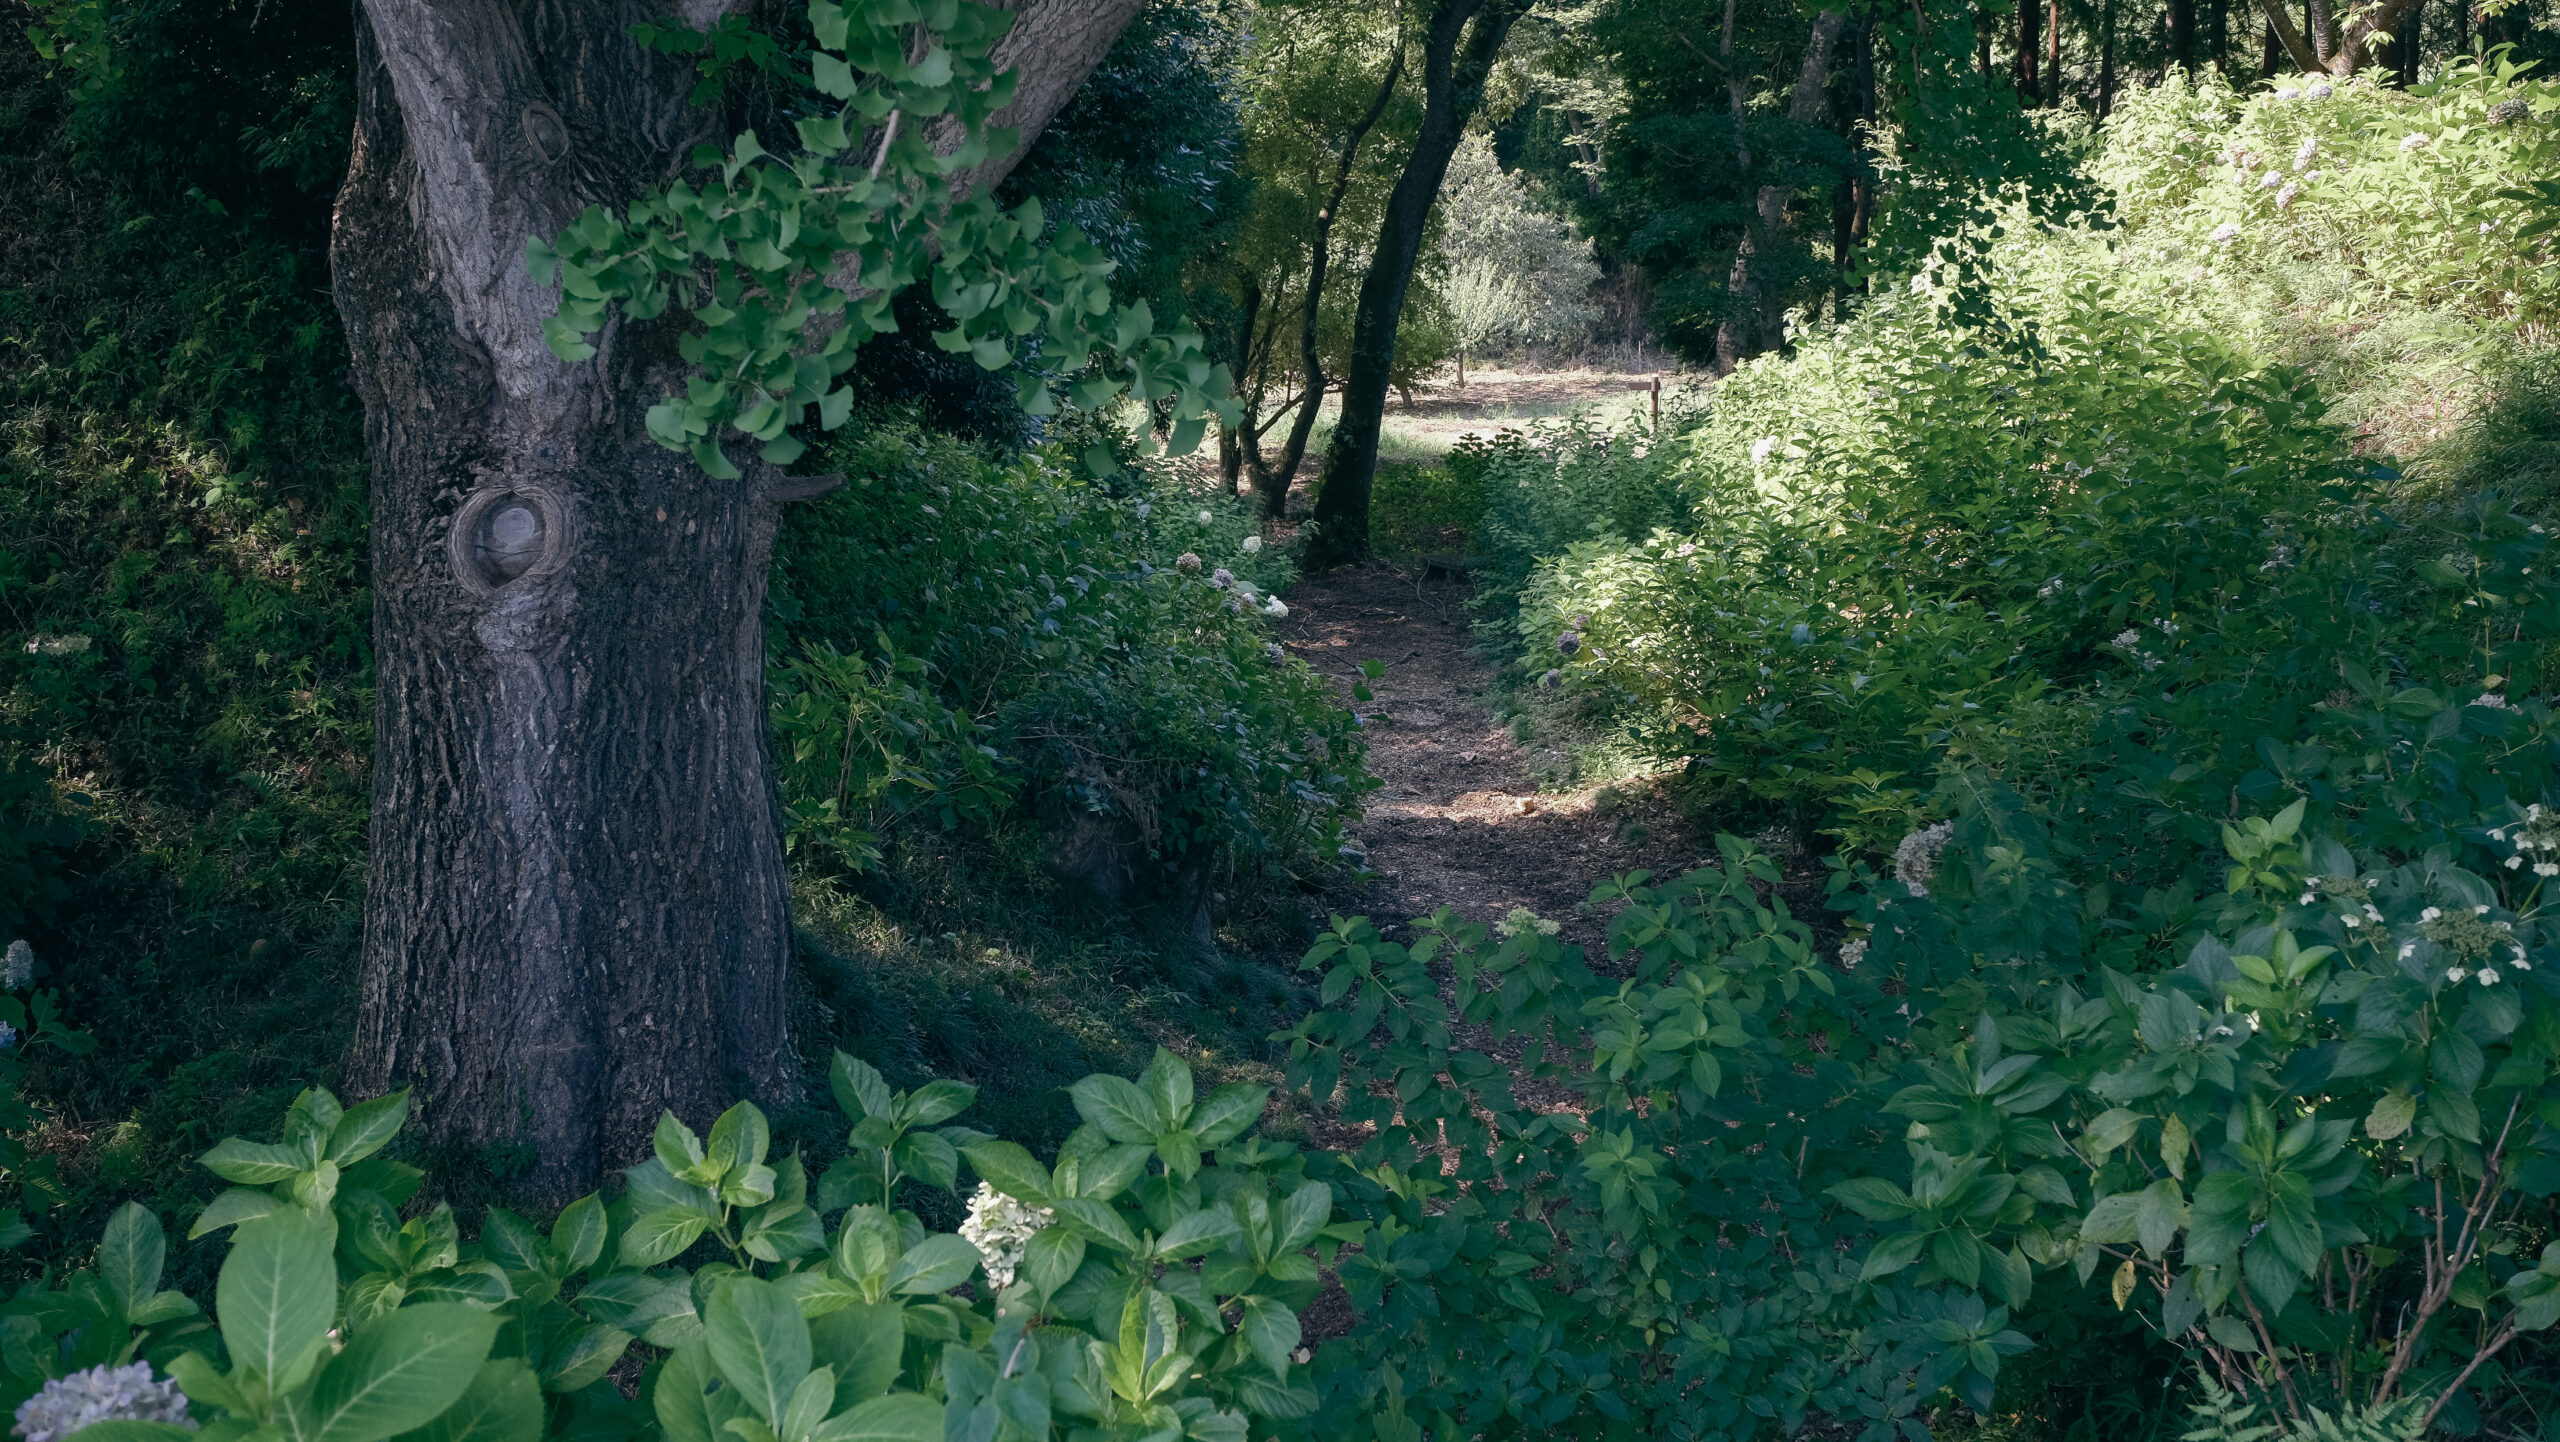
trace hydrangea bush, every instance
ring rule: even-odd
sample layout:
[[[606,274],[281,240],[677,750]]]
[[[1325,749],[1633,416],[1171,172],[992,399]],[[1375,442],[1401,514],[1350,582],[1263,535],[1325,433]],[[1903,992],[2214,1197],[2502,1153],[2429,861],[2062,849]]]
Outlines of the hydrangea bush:
[[[1269,1089],[1240,1083],[1198,1095],[1187,1065],[1163,1052],[1138,1079],[1092,1076],[1073,1089],[1086,1123],[1046,1166],[1020,1147],[955,1124],[973,1089],[950,1081],[894,1093],[871,1067],[839,1054],[833,1090],[854,1123],[847,1156],[813,1179],[798,1155],[772,1155],[764,1116],[742,1102],[701,1135],[669,1115],[617,1196],[578,1199],[545,1228],[493,1207],[469,1239],[449,1206],[412,1206],[422,1174],[384,1155],[408,1112],[406,1092],[347,1108],[317,1089],[296,1100],[278,1142],[225,1141],[202,1160],[234,1185],[194,1220],[192,1236],[232,1232],[210,1311],[160,1285],[167,1245],[157,1218],[130,1203],[110,1222],[93,1266],[30,1288],[0,1307],[0,1385],[29,1442],[173,1442],[184,1436],[347,1442],[537,1442],[543,1436],[695,1442],[902,1442],[1062,1436],[1231,1442],[1316,1405],[1300,1366],[1297,1309],[1314,1296],[1332,1197],[1294,1149],[1251,1136]],[[961,1234],[933,1232],[900,1203],[914,1186],[950,1188],[964,1164],[986,1180]]]

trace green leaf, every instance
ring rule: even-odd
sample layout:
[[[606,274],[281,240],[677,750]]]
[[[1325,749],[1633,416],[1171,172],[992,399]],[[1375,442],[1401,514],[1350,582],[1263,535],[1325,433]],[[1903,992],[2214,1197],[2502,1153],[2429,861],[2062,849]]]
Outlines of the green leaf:
[[[1086,1255],[1088,1242],[1072,1228],[1052,1226],[1035,1233],[1027,1244],[1020,1276],[1042,1297],[1050,1296],[1072,1279]]]
[[[262,1186],[292,1180],[307,1169],[298,1150],[280,1145],[249,1142],[239,1138],[230,1138],[216,1145],[199,1159],[199,1164],[227,1180],[245,1185]]]
[[[840,1109],[850,1118],[857,1120],[875,1116],[888,1117],[892,1105],[890,1089],[881,1074],[867,1063],[840,1050],[836,1052],[830,1070],[830,1085]]]
[[[2135,1229],[2144,1251],[2156,1260],[2162,1257],[2184,1223],[2186,1210],[2184,1196],[2177,1181],[2168,1177],[2155,1182],[2140,1195],[2135,1208]]]
[[[810,1370],[812,1353],[809,1329],[796,1304],[773,1284],[743,1275],[725,1279],[714,1291],[704,1319],[710,1358],[722,1379],[738,1390],[747,1406],[769,1423],[780,1420],[794,1390]]]
[[[716,1391],[709,1390],[717,1376],[709,1355],[707,1339],[698,1339],[677,1347],[661,1366],[652,1397],[653,1411],[670,1442],[727,1442],[731,1435],[725,1424],[739,1412],[739,1389],[724,1384]]]
[[[1231,1211],[1222,1206],[1194,1212],[1178,1220],[1156,1240],[1156,1255],[1166,1259],[1175,1259],[1210,1250],[1241,1238],[1241,1228]]]
[[[282,1379],[322,1343],[336,1314],[337,1280],[330,1239],[298,1208],[287,1208],[241,1225],[217,1280],[216,1315],[231,1358],[273,1382]]]
[[[813,1434],[812,1442],[944,1442],[944,1406],[918,1393],[901,1393],[875,1398],[826,1423]]]
[[[578,1391],[602,1379],[623,1355],[633,1339],[629,1333],[610,1325],[592,1324],[574,1331],[564,1342],[556,1343],[544,1360],[538,1375],[542,1391],[565,1393]]]
[[[979,1176],[997,1191],[1025,1202],[1039,1204],[1047,1198],[1053,1185],[1051,1175],[1026,1148],[1010,1141],[992,1140],[965,1147],[962,1153]]]
[[[2298,1270],[2307,1274],[2315,1268],[2322,1250],[2322,1234],[2309,1180],[2298,1173],[2280,1172],[2270,1178],[2267,1195],[2269,1211],[2265,1234]]]
[[[339,1118],[331,1131],[324,1156],[343,1167],[372,1155],[397,1135],[407,1119],[411,1092],[404,1088],[346,1110]]]
[[[1299,1319],[1291,1309],[1268,1298],[1250,1297],[1245,1300],[1239,1331],[1253,1352],[1276,1376],[1285,1381],[1292,1353],[1299,1344],[1302,1334]]]
[[[2364,1124],[2369,1136],[2376,1140],[2389,1140],[2405,1133],[2413,1123],[2417,1110],[2417,1098],[2404,1086],[2398,1086],[2377,1098]]]
[[[2243,1353],[2254,1353],[2259,1349],[2256,1335],[2239,1319],[2226,1313],[2209,1318],[2205,1326],[2208,1333],[2216,1343],[2231,1350]]]
[[[1166,1129],[1166,1123],[1152,1102],[1132,1083],[1125,1078],[1094,1074],[1074,1084],[1069,1091],[1081,1116],[1088,1122],[1101,1128],[1113,1142],[1153,1145],[1159,1133]]]
[[[963,1083],[945,1080],[935,1080],[918,1089],[907,1100],[908,1117],[906,1123],[910,1126],[932,1126],[947,1120],[972,1104],[977,1094],[977,1088]]]
[[[98,1273],[125,1318],[129,1319],[138,1306],[156,1295],[165,1263],[166,1239],[159,1220],[151,1210],[129,1200],[111,1218],[102,1235],[97,1258]]]
[[[1909,1215],[1915,1209],[1911,1198],[1901,1189],[1884,1180],[1875,1178],[1857,1178],[1828,1187],[1826,1194],[1839,1200],[1870,1221],[1890,1221]]]
[[[662,1264],[681,1254],[697,1240],[708,1227],[708,1220],[695,1211],[667,1210],[646,1213],[634,1219],[622,1236],[617,1252],[622,1264],[627,1267],[648,1268]]]
[[[1097,1240],[1134,1256],[1141,1249],[1138,1239],[1113,1208],[1105,1203],[1086,1198],[1053,1198],[1050,1204],[1060,1219],[1079,1228],[1091,1240]]]
[[[928,1237],[902,1255],[892,1267],[888,1279],[889,1290],[904,1295],[926,1295],[944,1292],[966,1280],[982,1261],[981,1255],[971,1243],[953,1234],[938,1234]]]
[[[399,1442],[542,1442],[543,1409],[535,1377],[522,1358],[500,1358],[483,1362],[460,1397],[425,1425],[398,1435]]]
[[[598,1196],[592,1193],[566,1206],[555,1222],[549,1240],[567,1272],[573,1273],[587,1269],[600,1257],[608,1226],[605,1210]]]
[[[475,1379],[497,1333],[500,1319],[491,1313],[451,1302],[403,1307],[361,1329],[319,1373],[307,1402],[311,1442],[374,1442],[417,1427],[458,1400]]]
[[[1153,1103],[1159,1119],[1158,1131],[1168,1130],[1186,1125],[1193,1107],[1194,1087],[1191,1069],[1180,1057],[1160,1046],[1138,1082],[1138,1089]]]
[[[900,1369],[905,1337],[902,1305],[896,1301],[851,1304],[818,1318],[810,1327],[815,1362],[833,1368],[837,1377],[838,1405],[878,1396],[894,1385]]]
[[[1237,1083],[1218,1088],[1199,1104],[1189,1121],[1189,1128],[1197,1135],[1202,1146],[1214,1149],[1240,1137],[1261,1116],[1270,1094],[1270,1088],[1251,1084]]]

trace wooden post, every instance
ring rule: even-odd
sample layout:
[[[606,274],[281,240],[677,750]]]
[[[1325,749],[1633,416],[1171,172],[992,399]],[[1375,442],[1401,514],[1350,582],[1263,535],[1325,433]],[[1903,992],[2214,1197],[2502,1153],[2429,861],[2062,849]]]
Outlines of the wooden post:
[[[1658,435],[1660,419],[1660,402],[1661,380],[1658,372],[1650,378],[1649,387],[1651,430]]]

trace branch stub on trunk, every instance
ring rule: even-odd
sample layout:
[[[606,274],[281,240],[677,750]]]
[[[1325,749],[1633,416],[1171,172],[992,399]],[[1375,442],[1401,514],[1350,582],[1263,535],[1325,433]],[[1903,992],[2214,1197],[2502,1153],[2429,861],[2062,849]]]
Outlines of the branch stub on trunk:
[[[469,497],[456,515],[447,542],[454,575],[476,596],[486,597],[527,577],[550,574],[560,568],[566,557],[565,514],[552,493],[535,485],[516,483],[483,488]]]

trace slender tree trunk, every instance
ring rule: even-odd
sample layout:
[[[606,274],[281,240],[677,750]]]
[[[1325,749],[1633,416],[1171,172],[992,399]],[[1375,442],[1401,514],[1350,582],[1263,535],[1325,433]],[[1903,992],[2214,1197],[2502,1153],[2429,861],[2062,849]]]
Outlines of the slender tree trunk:
[[[2284,57],[2284,51],[2277,32],[2272,22],[2268,21],[2263,24],[2261,55],[2258,78],[2262,82],[2272,79],[2281,67]]]
[[[1993,41],[1997,26],[1996,21],[1981,0],[1976,0],[1975,23],[1979,70],[1984,81],[1991,81],[1995,74],[1993,63]]]
[[[627,30],[662,13],[644,0],[520,6],[501,0],[364,0],[358,11],[357,133],[331,239],[334,287],[367,415],[378,694],[370,862],[353,1090],[417,1087],[426,1136],[442,1145],[529,1147],[528,1191],[561,1199],[641,1154],[663,1107],[700,1123],[741,1093],[787,1099],[798,1077],[784,1020],[792,932],[766,737],[763,634],[766,569],[782,503],[816,487],[762,466],[722,483],[646,438],[644,410],[686,378],[672,321],[614,324],[585,363],[556,360],[539,330],[558,299],[529,279],[524,245],[677,170],[694,144],[726,140],[725,116],[685,103],[694,79],[685,61],[641,50]],[[1063,93],[1033,104],[1026,139],[1064,102]]]
[[[1358,297],[1350,358],[1314,512],[1316,533],[1309,547],[1309,563],[1321,568],[1363,560],[1369,552],[1369,505],[1387,393],[1391,385],[1396,334],[1432,207],[1464,128],[1481,103],[1484,86],[1511,28],[1527,8],[1526,0],[1436,0],[1425,30],[1421,62],[1424,96],[1421,124],[1405,168],[1387,200],[1376,245]]]
[[[2040,105],[2045,98],[2038,71],[2041,46],[2040,28],[2044,10],[2033,0],[2018,0],[2017,41],[2013,80],[2023,103],[2030,109]],[[2172,0],[2172,3],[2192,3],[2192,0]]]
[[[2064,8],[2061,0],[2049,0],[2046,28],[2045,98],[2049,104],[2059,104],[2062,98],[2063,84],[2063,40]]]
[[[2196,0],[2167,0],[2165,12],[2167,47],[2171,61],[2178,66],[2192,79],[2197,69],[2196,42]]]
[[[2326,0],[2305,0],[2305,30],[2313,52],[2324,69],[2334,52],[2335,44],[2332,33],[2330,11]]]
[[[2296,27],[2283,0],[2261,0],[2261,11],[2284,54],[2304,74],[2326,74],[2345,79],[2372,65],[2374,37],[2380,33],[2396,33],[2416,8],[2417,0],[2383,0],[2372,8],[2355,11],[2345,31],[2334,38],[2332,51],[2320,50],[2320,36],[2328,29],[2328,16],[2322,0],[2305,0],[2311,22],[2310,34]]]
[[[1728,374],[1740,360],[1773,348],[1782,340],[1781,298],[1767,264],[1754,264],[1763,256],[1774,258],[1785,251],[1789,241],[1785,215],[1790,186],[1765,182],[1756,189],[1754,215],[1738,245],[1728,278],[1729,312],[1718,331],[1716,353],[1718,374]],[[1844,11],[1821,12],[1814,20],[1800,72],[1790,98],[1788,121],[1795,127],[1809,127],[1821,119],[1830,72],[1831,52],[1847,19]],[[1728,25],[1734,11],[1728,3]]]
[[[2101,0],[2101,46],[2099,88],[2099,116],[2102,120],[2111,115],[2112,101],[2115,88],[2115,16],[2113,0]]]
[[[1240,388],[1251,371],[1264,298],[1260,276],[1239,266],[1237,317],[1231,340],[1232,355],[1227,359]],[[1219,425],[1219,460],[1222,485],[1229,496],[1237,495],[1244,451],[1237,432],[1252,423],[1251,402],[1247,401],[1248,413],[1240,417],[1238,426]]]
[[[1400,44],[1372,103],[1346,137],[1338,157],[1336,175],[1317,218],[1301,320],[1300,361],[1305,395],[1286,437],[1279,462],[1266,478],[1257,476],[1257,488],[1265,515],[1277,520],[1285,515],[1288,495],[1317,420],[1328,384],[1318,344],[1320,309],[1329,263],[1329,237],[1348,189],[1358,149],[1391,100],[1400,81],[1406,54]]]

